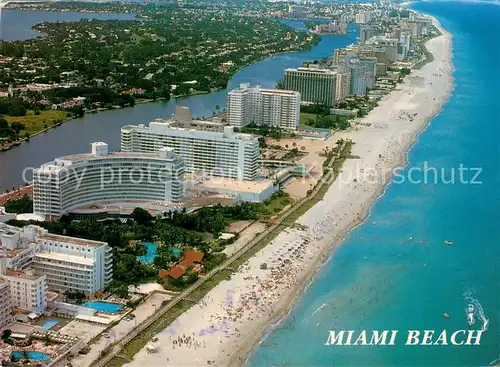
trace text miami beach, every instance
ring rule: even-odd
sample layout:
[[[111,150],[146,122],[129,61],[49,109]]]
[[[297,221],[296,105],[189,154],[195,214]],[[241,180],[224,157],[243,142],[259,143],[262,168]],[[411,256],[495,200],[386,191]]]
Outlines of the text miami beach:
[[[372,331],[363,330],[358,332],[354,330],[346,330],[334,331],[330,330],[325,345],[328,346],[373,346],[377,345],[384,346],[394,346],[404,341],[404,345],[440,346],[453,345],[480,345],[483,330],[458,330],[451,332],[444,330],[439,331],[433,330],[408,330],[403,339],[398,330],[370,330]]]

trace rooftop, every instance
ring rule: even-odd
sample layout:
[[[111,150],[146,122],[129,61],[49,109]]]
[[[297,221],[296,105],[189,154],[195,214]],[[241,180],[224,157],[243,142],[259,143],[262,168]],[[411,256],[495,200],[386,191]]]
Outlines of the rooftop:
[[[47,233],[47,234],[42,235],[41,238],[42,239],[50,241],[55,241],[72,244],[84,246],[94,247],[98,248],[107,244],[105,242],[89,240],[87,239],[83,239],[72,237]]]
[[[5,275],[5,276],[10,277],[20,278],[30,280],[36,280],[40,278],[44,277],[46,276],[41,274],[37,274],[31,269],[24,271],[21,270],[7,269]]]
[[[158,153],[149,153],[127,152],[112,152],[105,155],[98,155],[90,153],[83,153],[70,155],[57,158],[53,161],[48,162],[44,164],[39,169],[43,171],[48,171],[56,169],[60,169],[64,167],[84,161],[92,160],[115,159],[127,158],[132,159],[138,158],[143,159],[153,159],[164,160],[166,159],[171,160],[172,158],[165,157],[161,157]]]
[[[277,94],[293,96],[295,95],[299,95],[299,92],[291,90],[274,89],[268,88],[263,88],[259,85],[251,87],[249,83],[241,83],[239,88],[234,89],[229,92],[229,94],[233,94],[245,91],[255,89],[253,90],[258,90],[265,94]]]
[[[204,253],[190,249],[184,254],[184,260],[187,260],[193,262],[201,262],[204,256]]]
[[[41,258],[45,259],[62,261],[76,264],[80,265],[84,265],[93,266],[94,262],[93,258],[85,258],[80,256],[70,255],[53,252],[37,252],[35,256],[37,258]]]
[[[228,190],[243,192],[255,193],[259,193],[265,190],[274,184],[273,180],[265,179],[257,179],[252,181],[244,180],[236,180],[224,178],[216,178],[209,180],[198,183],[195,187],[198,188]]]
[[[170,271],[168,275],[170,275],[172,278],[177,279],[184,275],[185,273],[185,269],[180,266],[174,266]]]
[[[198,126],[188,125],[183,123],[179,123],[173,120],[156,120],[151,122],[147,128],[144,124],[134,125],[127,125],[122,127],[121,131],[129,131],[131,130],[141,132],[142,131],[160,135],[170,133],[174,136],[178,135],[183,136],[189,135],[203,139],[208,139],[239,140],[253,141],[257,142],[257,138],[250,134],[240,133],[235,133],[232,127],[228,126],[224,127],[224,131],[218,131],[196,128]]]
[[[103,201],[99,201],[91,204],[86,204],[69,208],[68,212],[76,214],[108,213],[124,214],[127,215],[131,214],[136,207],[141,207],[147,210],[152,214],[160,214],[169,209],[177,208],[183,205],[179,203],[161,202],[139,200],[107,200]]]
[[[25,251],[29,251],[30,249],[31,248],[27,248],[17,247],[17,248],[10,250],[6,252],[6,257],[9,258],[13,258]]]
[[[336,71],[330,69],[326,69],[310,67],[299,67],[297,68],[289,68],[285,69],[285,72],[306,72],[322,74],[336,74]]]

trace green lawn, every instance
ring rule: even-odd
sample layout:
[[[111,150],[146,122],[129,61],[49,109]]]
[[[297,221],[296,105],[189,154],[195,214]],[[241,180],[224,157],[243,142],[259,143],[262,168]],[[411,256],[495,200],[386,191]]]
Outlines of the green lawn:
[[[3,116],[10,124],[13,122],[17,122],[21,123],[25,125],[25,129],[20,132],[20,136],[23,137],[27,131],[31,135],[32,135],[44,129],[53,125],[55,121],[62,121],[67,119],[67,111],[53,110],[48,110],[40,111],[40,115],[35,115],[33,110],[32,112],[31,110],[27,112],[26,116]]]
[[[301,112],[300,115],[300,124],[303,125],[309,125],[307,121],[311,120],[315,121],[317,117],[317,114],[316,114]]]
[[[272,216],[282,211],[284,207],[293,203],[295,200],[288,195],[282,196],[275,196],[263,202],[264,209],[261,215],[261,220],[267,220]]]

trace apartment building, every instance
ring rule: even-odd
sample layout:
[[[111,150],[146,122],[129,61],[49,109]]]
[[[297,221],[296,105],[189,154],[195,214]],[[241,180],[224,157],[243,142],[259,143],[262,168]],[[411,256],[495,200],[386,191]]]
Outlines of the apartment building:
[[[45,275],[36,273],[33,269],[29,268],[25,270],[6,269],[4,274],[2,274],[2,278],[8,281],[10,285],[12,304],[12,306],[25,310],[37,313],[42,313],[46,307],[46,291],[47,287]]]
[[[377,72],[376,74],[377,66],[377,58],[375,57],[371,57],[365,56],[367,57],[360,57],[359,60],[360,65],[364,70],[364,77],[366,80],[366,88],[371,89],[375,87],[376,78]]]
[[[366,24],[370,22],[372,18],[372,12],[370,11],[360,11],[360,12],[356,14],[356,23],[359,24]]]
[[[10,286],[8,281],[0,277],[0,331],[6,328],[12,321],[12,298],[11,293]]]
[[[258,139],[249,134],[234,133],[234,126],[225,126],[222,131],[208,131],[195,129],[186,124],[180,124],[173,120],[155,120],[146,127],[144,124],[123,126],[121,130],[121,152],[149,153],[157,151],[163,147],[174,148],[175,153],[183,158],[186,172],[201,173],[211,176],[217,176],[241,180],[254,180],[257,176],[259,167],[260,155]]]
[[[269,89],[264,89],[259,86],[253,87],[245,83],[238,88],[233,90],[228,93],[227,101],[228,121],[230,125],[240,128],[251,123],[290,130],[296,130],[300,120],[300,104],[301,98],[299,92],[289,90]]]
[[[337,102],[342,102],[350,92],[351,74],[348,72],[340,72],[337,74],[336,87],[336,91],[335,93]]]
[[[361,52],[366,47],[349,46],[344,49],[337,49],[335,53],[335,58],[339,63],[339,70],[349,75],[343,79],[343,83],[349,82],[349,93],[353,95],[362,95],[366,94],[367,90],[374,88],[376,80],[377,70],[377,57],[373,56],[367,56],[365,52]],[[363,57],[359,55],[363,53]]]
[[[367,45],[373,45],[381,47],[384,49],[386,58],[388,63],[395,61],[401,58],[401,53],[405,48],[401,47],[402,43],[398,41],[398,39],[389,38],[382,35],[372,36],[369,40],[365,41]],[[399,51],[399,56],[397,55]]]
[[[33,197],[34,213],[50,219],[58,218],[76,208],[101,202],[122,202],[133,200],[172,203],[182,202],[184,195],[184,164],[182,158],[175,153],[173,148],[160,147],[152,153],[117,152],[113,153],[108,152],[108,145],[102,142],[92,143],[92,151],[88,154],[77,154],[59,158],[45,164],[33,172]]]
[[[48,233],[46,229],[33,225],[29,225],[22,228],[18,228],[0,222],[0,239],[2,243],[2,267],[10,280],[16,281],[22,278],[27,278],[26,283],[28,287],[28,280],[32,281],[29,285],[36,284],[38,290],[44,289],[41,284],[45,282],[48,289],[59,292],[63,292],[67,290],[77,290],[88,294],[92,294],[103,289],[105,285],[111,281],[113,276],[113,256],[112,249],[104,242],[76,238]],[[21,262],[19,257],[27,254],[31,254]],[[18,264],[19,267],[9,268],[9,264]],[[10,271],[24,271],[24,275],[14,272]],[[37,302],[32,302],[27,299],[27,303],[34,304]],[[26,248],[32,251],[25,252]]]
[[[379,33],[379,29],[376,27],[365,26],[361,26],[360,29],[359,43],[362,45],[363,44],[371,38],[375,36]]]
[[[299,67],[295,69],[293,68],[286,69],[283,81],[283,89],[296,91],[300,93],[302,101],[314,103],[323,103],[330,107],[335,105],[337,99],[336,95],[337,75],[336,71],[327,69]]]

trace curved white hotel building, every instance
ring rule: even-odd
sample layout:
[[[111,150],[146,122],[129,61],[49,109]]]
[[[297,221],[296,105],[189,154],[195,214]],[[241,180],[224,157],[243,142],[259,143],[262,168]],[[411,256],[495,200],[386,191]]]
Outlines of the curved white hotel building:
[[[57,158],[51,162],[44,164],[33,172],[33,197],[34,213],[50,219],[57,218],[75,208],[101,202],[118,202],[137,201],[175,203],[182,202],[184,195],[184,163],[181,157],[175,154],[173,148],[164,147],[153,153],[133,153],[125,152],[109,153],[107,144],[102,142],[92,143],[92,153],[78,154]]]
[[[190,124],[180,124],[173,120],[154,120],[147,128],[144,124],[123,126],[121,132],[121,152],[155,152],[164,146],[174,148],[176,153],[182,157],[185,163],[186,172],[200,172],[210,176],[217,176],[240,180],[254,180],[257,176],[259,167],[260,155],[258,139],[248,134],[234,133],[234,126],[225,126],[223,131],[210,131],[194,129]]]

